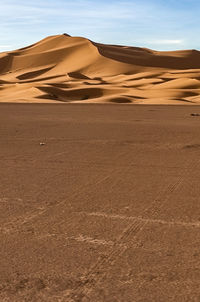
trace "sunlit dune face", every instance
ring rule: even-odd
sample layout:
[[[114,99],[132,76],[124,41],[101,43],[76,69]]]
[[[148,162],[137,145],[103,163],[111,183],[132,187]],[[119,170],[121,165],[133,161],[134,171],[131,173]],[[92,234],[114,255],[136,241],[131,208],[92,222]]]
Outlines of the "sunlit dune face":
[[[66,33],[62,35],[52,36],[46,38],[39,42],[24,48],[19,49],[15,51],[0,54],[0,102],[57,102],[116,103],[149,104],[153,103],[162,104],[199,104],[200,82],[200,52],[195,50],[171,51],[165,51],[161,52],[143,48],[127,46],[109,45],[96,43],[84,38],[78,37],[72,37]]]

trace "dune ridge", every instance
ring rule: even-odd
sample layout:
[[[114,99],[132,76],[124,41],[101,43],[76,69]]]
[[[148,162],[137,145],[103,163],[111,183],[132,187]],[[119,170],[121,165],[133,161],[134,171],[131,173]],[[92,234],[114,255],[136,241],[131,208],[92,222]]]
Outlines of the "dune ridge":
[[[0,53],[0,102],[29,102],[33,103],[48,102],[68,102],[105,103],[162,104],[200,104],[200,52],[196,50],[190,50],[161,52],[144,48],[114,45],[109,45],[97,43],[81,37],[72,37],[66,34],[48,37],[29,46],[13,51]]]

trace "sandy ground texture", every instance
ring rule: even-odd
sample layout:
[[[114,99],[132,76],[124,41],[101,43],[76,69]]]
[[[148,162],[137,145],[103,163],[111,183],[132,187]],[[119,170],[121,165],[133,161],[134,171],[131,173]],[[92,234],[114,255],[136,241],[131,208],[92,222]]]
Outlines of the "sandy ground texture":
[[[144,48],[101,44],[93,42],[85,38],[77,37],[72,37],[66,34],[61,35],[50,36],[35,44],[15,51],[0,53],[0,102],[75,102],[110,103],[161,104],[200,104],[200,52],[196,50],[185,50],[181,51],[161,52]]]
[[[190,113],[200,113],[200,106],[146,106],[99,104],[76,105],[48,104],[0,104],[0,277],[0,301],[13,302],[152,302],[200,302],[200,188],[199,184],[200,170],[200,117]]]

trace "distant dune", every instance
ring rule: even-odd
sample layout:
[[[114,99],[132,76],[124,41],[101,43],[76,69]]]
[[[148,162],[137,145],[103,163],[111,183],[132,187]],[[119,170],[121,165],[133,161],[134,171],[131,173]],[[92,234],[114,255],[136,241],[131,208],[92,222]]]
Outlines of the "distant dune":
[[[169,52],[163,51],[161,52],[143,48],[101,44],[93,42],[85,38],[77,37],[72,37],[66,34],[48,37],[39,42],[27,47],[13,51],[0,53],[0,102],[60,102],[119,103],[148,104],[200,104],[200,52],[196,50],[173,51]]]

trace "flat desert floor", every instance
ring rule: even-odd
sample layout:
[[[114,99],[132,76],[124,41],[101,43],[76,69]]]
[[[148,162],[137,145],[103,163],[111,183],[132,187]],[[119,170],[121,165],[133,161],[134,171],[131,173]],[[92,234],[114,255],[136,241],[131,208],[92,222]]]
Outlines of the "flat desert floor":
[[[13,302],[35,301],[68,302],[80,301],[105,302],[166,302],[200,301],[200,188],[199,184],[200,170],[200,117],[191,115],[191,113],[200,113],[200,106],[157,106],[77,104],[64,105],[60,104],[2,104],[0,106],[0,272],[0,301]]]

